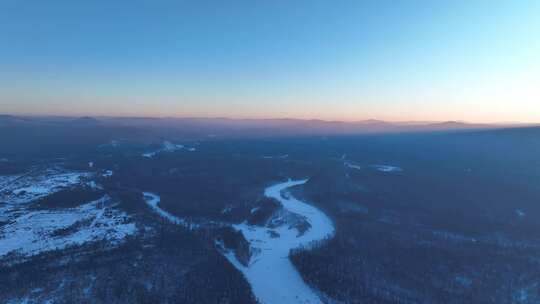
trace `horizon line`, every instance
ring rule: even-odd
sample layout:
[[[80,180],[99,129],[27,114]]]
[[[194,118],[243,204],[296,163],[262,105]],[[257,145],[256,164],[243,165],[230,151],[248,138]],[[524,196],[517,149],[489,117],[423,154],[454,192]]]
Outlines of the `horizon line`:
[[[540,122],[516,121],[481,122],[456,119],[440,120],[399,120],[371,118],[352,120],[327,119],[321,118],[304,118],[282,117],[244,117],[222,116],[160,116],[158,115],[154,116],[150,115],[146,116],[132,115],[102,115],[80,114],[26,114],[0,113],[0,116],[27,117],[40,118],[38,117],[61,118],[94,118],[117,119],[190,119],[205,119],[212,120],[212,119],[233,120],[263,121],[280,120],[317,121],[331,123],[348,123],[352,124],[357,123],[376,122],[392,124],[429,124],[452,123],[462,123],[460,124],[495,126],[495,125],[506,126],[516,125],[529,126],[540,125]]]

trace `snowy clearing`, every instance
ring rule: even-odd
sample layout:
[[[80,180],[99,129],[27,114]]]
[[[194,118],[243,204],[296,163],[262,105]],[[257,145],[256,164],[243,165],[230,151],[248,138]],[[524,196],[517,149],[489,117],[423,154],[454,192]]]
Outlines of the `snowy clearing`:
[[[66,172],[56,169],[49,169],[44,172],[35,173],[31,172],[23,175],[13,176],[0,176],[0,201],[9,205],[15,205],[27,203],[44,197],[64,189],[70,188],[83,183],[83,179],[92,176],[87,172]]]
[[[26,210],[10,220],[9,224],[3,226],[0,230],[0,257],[13,253],[26,257],[36,255],[43,252],[64,249],[71,246],[79,246],[86,243],[107,240],[109,244],[117,244],[127,236],[134,235],[137,231],[135,224],[129,221],[129,217],[123,212],[113,209],[114,205],[107,195],[100,199],[74,208],[59,210],[34,211]]]
[[[304,282],[288,257],[290,250],[304,246],[309,247],[313,242],[323,240],[332,236],[334,232],[334,227],[331,220],[321,211],[316,208],[289,195],[283,196],[282,191],[298,185],[304,184],[307,180],[289,181],[268,187],[265,191],[265,196],[278,200],[286,211],[305,217],[311,226],[307,231],[301,234],[295,229],[291,229],[289,225],[283,225],[272,228],[257,226],[251,226],[246,223],[235,225],[234,228],[242,232],[245,238],[249,241],[254,253],[247,267],[238,261],[233,252],[222,249],[223,254],[236,268],[242,272],[250,284],[256,297],[264,304],[297,303],[321,303],[319,296]],[[277,233],[269,233],[270,230]]]

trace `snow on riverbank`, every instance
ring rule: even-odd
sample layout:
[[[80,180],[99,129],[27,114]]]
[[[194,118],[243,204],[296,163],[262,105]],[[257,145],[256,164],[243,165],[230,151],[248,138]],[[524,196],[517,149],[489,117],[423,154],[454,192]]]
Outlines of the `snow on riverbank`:
[[[266,227],[256,226],[251,226],[245,223],[233,227],[242,232],[255,252],[246,268],[236,258],[233,252],[223,250],[223,254],[236,268],[242,272],[250,284],[255,295],[263,304],[316,303],[322,303],[317,295],[303,280],[288,258],[290,250],[304,246],[308,246],[312,243],[332,236],[335,230],[331,220],[321,211],[314,207],[289,195],[283,196],[282,192],[291,187],[303,184],[308,180],[290,181],[292,180],[268,187],[265,191],[265,196],[278,200],[287,211],[304,216],[311,226],[305,233],[299,234],[297,230],[285,225],[271,229]],[[278,232],[276,234],[269,231]]]
[[[55,210],[36,211],[28,210],[20,211],[15,217],[10,219],[10,223],[0,227],[0,258],[8,254],[13,253],[23,256],[32,256],[46,251],[59,250],[72,246],[82,245],[86,243],[107,240],[109,244],[115,245],[128,236],[136,233],[137,229],[134,223],[130,222],[129,217],[124,213],[114,209],[114,205],[108,195],[100,199],[74,208]]]
[[[157,213],[162,217],[168,221],[174,224],[183,226],[189,229],[196,229],[198,226],[174,215],[160,208],[159,204],[161,200],[159,196],[153,193],[147,192],[143,192],[144,199],[147,204]]]
[[[278,200],[286,211],[304,217],[310,225],[309,229],[303,233],[283,222],[280,226],[271,228],[258,226],[252,226],[245,223],[233,226],[242,233],[250,245],[253,254],[247,267],[237,260],[235,253],[224,248],[222,243],[216,242],[222,253],[238,270],[242,272],[251,286],[254,294],[263,304],[280,304],[299,303],[306,304],[321,303],[319,296],[305,283],[289,259],[290,250],[305,246],[310,246],[313,242],[323,240],[333,235],[335,230],[332,221],[321,211],[316,208],[289,195],[283,197],[282,192],[291,187],[303,184],[308,180],[290,181],[268,187],[265,191],[265,196]],[[153,210],[168,222],[186,227],[190,229],[196,229],[200,227],[159,208],[160,197],[154,193],[144,192],[144,200]]]

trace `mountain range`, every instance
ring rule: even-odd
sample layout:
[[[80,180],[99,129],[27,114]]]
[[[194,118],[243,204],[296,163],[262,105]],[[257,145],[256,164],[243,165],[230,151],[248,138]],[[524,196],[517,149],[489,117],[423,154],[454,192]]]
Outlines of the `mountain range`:
[[[489,124],[471,123],[460,121],[430,122],[391,122],[373,119],[357,121],[331,121],[316,119],[251,119],[213,118],[176,118],[168,117],[160,118],[138,117],[87,117],[41,116],[26,116],[0,115],[0,127],[35,126],[58,126],[69,125],[75,127],[126,127],[161,130],[165,129],[187,135],[198,136],[238,136],[247,135],[261,136],[316,135],[335,135],[358,134],[389,133],[451,131],[494,129],[514,127],[534,126],[530,124]]]

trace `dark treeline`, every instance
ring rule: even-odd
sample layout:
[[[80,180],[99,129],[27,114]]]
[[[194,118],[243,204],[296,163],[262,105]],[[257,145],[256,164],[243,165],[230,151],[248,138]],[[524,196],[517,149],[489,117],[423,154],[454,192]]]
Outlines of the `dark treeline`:
[[[0,299],[24,298],[29,295],[40,303],[52,298],[57,303],[247,303],[255,303],[249,287],[241,275],[214,249],[212,233],[195,233],[186,231],[164,223],[151,225],[156,231],[153,237],[132,239],[120,247],[113,249],[107,249],[107,244],[101,243],[64,251],[45,253],[36,258],[11,266],[3,265],[0,270]]]
[[[536,220],[540,214],[540,189],[535,183],[540,177],[539,163],[540,142],[532,137],[516,138],[509,135],[513,133],[495,131],[475,134],[444,134],[414,138],[389,138],[375,139],[371,142],[360,141],[349,150],[346,159],[358,166],[384,162],[402,167],[404,171],[389,173],[366,169],[359,170],[345,166],[324,165],[305,187],[295,189],[294,194],[315,204],[331,216],[337,228],[335,238],[310,250],[295,250],[290,257],[307,282],[332,298],[347,303],[534,303],[540,300],[540,263],[537,257],[540,256],[540,225]]]

